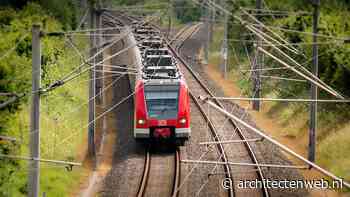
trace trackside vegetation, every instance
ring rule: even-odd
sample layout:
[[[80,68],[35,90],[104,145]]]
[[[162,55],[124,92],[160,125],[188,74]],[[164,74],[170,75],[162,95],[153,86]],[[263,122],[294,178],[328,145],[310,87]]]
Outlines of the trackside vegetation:
[[[0,110],[0,135],[15,137],[16,142],[0,141],[0,154],[28,156],[30,103],[31,79],[31,24],[40,24],[44,32],[61,31],[75,28],[76,23],[75,8],[71,1],[44,1],[28,2],[12,1],[1,1],[0,12],[0,92],[26,93],[26,96]],[[87,75],[85,74],[74,81],[51,92],[41,95],[41,158],[69,161],[76,161],[76,154],[84,139],[84,127],[87,123],[87,104]],[[42,86],[46,87],[80,64],[80,59],[64,37],[42,37]],[[41,163],[41,193],[45,192],[47,196],[68,196],[72,188],[77,184],[83,170],[75,167],[71,173],[63,166]],[[27,196],[27,183],[28,161],[7,159],[0,157],[0,196]],[[81,38],[71,38],[82,52],[88,42]],[[0,103],[5,102],[9,97],[0,97]],[[53,2],[53,5],[46,2]]]

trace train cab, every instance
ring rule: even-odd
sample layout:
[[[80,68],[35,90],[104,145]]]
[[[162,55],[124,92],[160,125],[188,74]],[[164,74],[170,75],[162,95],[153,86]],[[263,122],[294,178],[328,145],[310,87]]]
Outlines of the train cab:
[[[144,139],[173,140],[177,141],[181,143],[189,138],[191,133],[190,124],[190,119],[189,96],[188,89],[185,82],[181,80],[163,79],[155,79],[148,81],[139,81],[136,86],[135,107],[135,129],[134,134],[136,138]]]

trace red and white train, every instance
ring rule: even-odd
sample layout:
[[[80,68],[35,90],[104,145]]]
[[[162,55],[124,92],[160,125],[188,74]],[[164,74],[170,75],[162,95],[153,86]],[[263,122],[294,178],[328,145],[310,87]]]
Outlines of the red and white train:
[[[138,29],[134,31],[135,37],[137,41],[142,43],[137,46],[140,51],[141,63],[137,68],[140,74],[136,76],[134,102],[135,106],[134,133],[134,138],[139,139],[166,140],[173,141],[182,145],[191,136],[190,119],[190,101],[188,88],[184,79],[179,70],[177,62],[171,52],[166,46],[157,32],[148,28]],[[146,30],[150,30],[148,34]],[[152,38],[148,36],[153,35]]]

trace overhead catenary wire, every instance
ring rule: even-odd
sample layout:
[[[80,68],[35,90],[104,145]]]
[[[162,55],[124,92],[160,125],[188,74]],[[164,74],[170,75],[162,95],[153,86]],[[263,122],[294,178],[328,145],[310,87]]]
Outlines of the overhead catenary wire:
[[[41,90],[41,91],[46,92],[50,91],[58,87],[63,85],[67,82],[88,71],[90,69],[85,69],[82,71],[81,71],[85,64],[87,64],[94,68],[88,61],[90,61],[105,50],[123,38],[119,38],[121,39],[117,39],[110,43],[102,49],[86,60],[82,63],[76,68],[69,73],[64,76],[59,80],[58,80],[51,84],[47,87]],[[127,35],[126,33],[125,37]]]
[[[126,74],[128,74],[128,72],[117,72],[117,74],[109,75],[105,77],[115,76],[118,75],[119,77],[110,84],[101,90],[101,94],[102,93],[107,89],[117,82],[120,78]],[[88,104],[89,101],[95,98],[98,95],[96,95],[90,99],[89,100],[88,102],[81,105],[76,108],[73,110],[68,113],[73,113],[73,112],[87,104]],[[118,66],[108,65],[111,67],[118,68],[126,70],[133,69],[131,68],[130,68]],[[90,80],[86,80],[89,81],[94,79],[88,79]],[[130,65],[131,66],[135,65],[134,64]],[[98,65],[102,65],[104,64],[100,64]],[[135,74],[133,73],[132,73],[130,74]]]
[[[121,40],[123,38],[119,38],[117,39],[113,39],[113,41],[109,43],[109,44],[105,46],[99,51],[94,55],[90,57],[86,60],[85,60],[77,67],[71,71],[67,74],[62,77],[60,79],[49,85],[48,86],[47,88],[42,90],[43,91],[49,91],[64,84],[65,83],[64,81],[72,75],[76,74],[74,73],[79,73],[86,63],[87,64],[91,66],[92,65],[88,62],[95,58],[101,53],[105,50],[110,47],[114,44]],[[126,32],[124,36],[127,36],[127,32]],[[77,54],[80,55],[80,53]]]
[[[136,90],[130,94],[122,99],[121,101],[114,105],[110,108],[107,110],[103,112],[98,116],[91,121],[86,125],[82,128],[84,129],[88,127],[88,126],[92,124],[103,116],[111,111],[116,108],[123,103],[128,99],[135,94],[137,90]],[[79,134],[79,131],[73,133],[69,136],[60,141],[60,143],[56,145],[58,145],[58,146],[65,143],[65,142],[73,137],[78,134]],[[117,53],[113,55],[112,56],[119,54]],[[100,61],[102,62],[106,61],[104,60]],[[145,84],[149,82],[147,81],[146,81]],[[134,47],[134,45],[130,45],[133,47]],[[131,74],[129,73],[124,73],[127,74]],[[121,51],[123,51],[122,49]],[[133,72],[132,74],[134,74]]]
[[[89,34],[85,33],[77,33],[75,34],[67,34],[70,36],[80,36],[85,37],[98,36],[111,37],[118,36],[121,34],[119,33],[87,33]]]
[[[76,30],[61,32],[47,32],[44,34],[49,35],[55,35],[59,34],[66,35],[73,35],[76,33],[93,32],[98,31],[115,30],[118,30],[126,28],[124,27],[107,27],[103,28],[88,29],[80,30]]]
[[[330,89],[317,81],[316,81],[308,76],[302,73],[292,66],[291,66],[280,59],[276,57],[270,53],[268,52],[264,49],[260,47],[258,49],[264,53],[278,62],[283,65],[287,67],[296,73],[309,81],[322,89],[326,91],[334,96],[338,97],[339,98],[343,99],[345,98],[338,93],[332,89]]]
[[[283,67],[272,67],[274,68],[269,68],[255,69],[241,70],[239,71],[245,72],[249,72],[260,71],[264,71],[279,70],[284,70],[289,68]]]
[[[128,36],[128,35],[131,31],[132,30],[127,30],[126,32],[119,37],[115,39],[107,45],[102,48],[102,49],[95,53],[96,54],[88,58],[74,70],[69,73],[64,77],[63,78],[62,80],[64,80],[64,79],[69,77],[71,75],[76,71],[81,69],[81,67],[83,67],[86,63],[84,62],[88,62],[92,60],[102,53],[104,52],[102,51],[104,51],[112,46],[116,43],[123,39],[124,37]]]
[[[301,65],[288,55],[280,49],[274,46],[272,46],[272,47],[295,64],[301,68],[309,75],[312,79],[316,81],[320,84],[322,84],[325,88],[322,89],[328,89],[328,92],[332,92],[331,94],[339,98],[345,99],[344,98],[344,97],[328,85],[321,80],[316,76]],[[243,25],[251,31],[256,35],[263,39],[265,41],[271,44],[271,42],[266,39],[262,34],[265,35],[264,33],[259,30],[255,28],[238,16],[233,14],[220,6],[214,3],[212,4],[217,8],[230,15],[235,19],[237,20]],[[194,1],[198,1],[196,0],[191,0]],[[211,1],[209,0],[208,0],[209,2]]]
[[[27,31],[25,34],[24,32],[24,36],[23,34],[18,41],[17,41],[13,47],[7,50],[6,51],[3,55],[0,56],[0,60],[4,59],[6,57],[14,51],[24,39],[28,37],[29,33]]]
[[[269,6],[265,0],[262,0],[263,5],[266,9],[268,12],[269,13],[273,13],[271,14],[275,13],[273,11],[275,10],[270,9]],[[272,20],[276,20],[276,16],[272,15],[270,16],[274,19]],[[294,15],[297,16],[299,15]]]
[[[243,76],[247,78],[247,81],[249,81],[250,79],[250,77],[246,75],[249,74],[251,75],[251,72],[247,72],[250,70],[246,70],[238,69],[238,70],[242,75]],[[274,85],[273,91],[285,92],[289,92],[287,93],[293,96],[297,96],[297,95],[288,91],[285,90],[287,89],[282,89],[275,86]],[[240,61],[238,57],[237,53],[233,45],[231,45],[232,50],[235,58],[238,63]],[[310,61],[312,61],[312,57],[311,60],[309,60],[302,63],[305,64],[309,62]],[[288,69],[290,69],[285,67],[280,67],[278,68]],[[243,95],[241,91],[241,93],[240,97],[241,96]],[[240,67],[242,66],[240,65],[239,65]],[[319,56],[321,55],[320,53]]]
[[[336,91],[320,79],[304,67],[288,55],[280,49],[274,46],[271,47],[276,50],[293,63],[299,67],[304,71],[306,72],[308,78],[312,78],[312,80],[317,81],[317,83],[321,84],[322,87],[321,88],[329,92],[333,92],[331,94],[337,97],[342,98],[344,97]],[[245,26],[250,29],[254,32],[256,32],[256,36],[257,35],[264,40],[269,43],[272,43],[268,41],[268,40],[258,33],[255,31],[260,31],[257,29],[255,29],[250,26]],[[289,66],[294,70],[300,73],[302,73],[301,72],[294,68],[295,67]],[[276,58],[280,61],[283,61],[276,57],[274,58]],[[259,49],[259,50],[263,50],[260,46]],[[304,79],[306,75],[304,74]]]
[[[127,25],[121,20],[120,20],[114,16],[107,12],[103,12],[103,16],[105,17],[109,17],[110,18],[115,22],[118,24],[121,24],[125,26]]]
[[[299,43],[294,43],[278,44],[261,44],[261,46],[284,46],[282,45],[289,46],[296,46],[311,45],[315,43],[310,42],[297,42]],[[318,42],[316,44],[320,45],[324,45],[339,44],[345,44],[345,43],[338,40],[334,41]],[[244,42],[253,43],[257,43],[257,41],[255,40],[251,40],[235,39],[228,39],[229,42]]]
[[[234,115],[229,113],[225,110],[215,104],[211,101],[204,98],[199,98],[204,101],[210,105],[219,112],[224,114],[235,120],[249,129],[262,137],[280,148],[285,152],[293,156],[307,164],[311,166],[318,171],[331,178],[340,182],[345,186],[350,189],[350,183],[347,182],[328,171],[322,168],[316,164],[306,159],[293,151],[286,146],[280,143],[269,136],[267,135],[263,132],[247,123],[243,120]]]
[[[132,6],[122,6],[118,7],[118,9],[103,8],[103,10],[108,11],[120,11],[120,9],[125,9],[127,10],[133,8],[147,8],[150,6],[146,5],[138,5],[134,6],[134,5]],[[168,3],[155,3],[151,5],[154,6],[160,6],[162,5],[167,6],[170,4]]]
[[[80,72],[73,75],[63,80],[59,81],[60,83],[59,85],[63,84],[72,80],[76,78],[82,74],[92,69],[97,65],[103,64],[105,61],[113,58],[123,53],[128,51],[131,48],[136,46],[143,41],[150,38],[152,36],[145,38],[142,40],[133,44],[132,44],[116,53],[102,60],[94,65],[91,66],[80,71]],[[56,86],[49,86],[47,90],[44,91],[49,91],[54,88],[56,88]]]
[[[37,158],[28,157],[24,156],[10,155],[0,155],[2,157],[4,157],[12,159],[20,159],[31,160],[45,162],[49,162],[63,164],[61,163],[72,165],[79,165],[79,164],[71,162],[66,162],[54,160],[50,160]],[[76,52],[80,52],[79,51],[74,45],[72,41],[71,43],[73,47],[76,51]],[[37,131],[34,131],[30,132],[30,134],[33,134],[39,132]],[[82,55],[78,53],[81,57],[83,57]],[[7,55],[6,53],[5,55]]]
[[[8,141],[15,142],[18,140],[14,137],[0,135],[0,141],[5,140],[3,141]]]
[[[270,38],[276,42],[278,43],[276,44],[283,44],[281,43],[287,44],[288,42],[288,41],[278,34],[273,31],[267,27],[260,21],[255,17],[250,14],[244,10],[242,10],[245,14],[257,23],[263,28],[267,30],[267,31],[271,33],[280,40],[282,41],[280,43],[278,40],[274,40],[271,36]],[[289,47],[285,45],[282,45],[283,47],[292,52],[298,54],[300,54],[300,51],[294,47],[293,46]],[[265,33],[261,31],[260,31],[260,33]],[[266,34],[264,35],[268,37],[268,35]]]
[[[292,14],[282,13],[258,13],[260,14],[254,13],[249,13],[253,16],[269,16],[273,17],[280,16],[292,16],[292,15],[297,16],[306,15],[304,14],[300,14],[296,13]],[[238,15],[245,16],[245,14],[244,14],[240,14]]]
[[[235,97],[207,97],[207,99],[220,100],[231,100],[236,101],[240,100],[245,101],[251,101],[256,100],[265,101],[269,101],[274,102],[272,101],[290,102],[316,102],[333,103],[350,103],[350,100],[345,100],[337,99],[339,100],[323,99],[317,99],[315,100],[311,99],[293,98],[282,99],[280,98],[253,98]]]
[[[128,67],[119,66],[117,65],[103,64],[97,64],[99,65],[111,68],[117,68],[133,71],[137,71],[137,69],[135,68],[129,68],[134,65],[136,64],[128,65]]]
[[[264,12],[279,13],[284,13],[289,14],[294,13],[307,14],[311,15],[312,14],[311,12],[299,11],[292,11],[282,10],[278,10],[262,9],[258,9],[245,7],[241,7],[241,9],[250,11],[254,11],[258,12],[256,11]]]
[[[196,196],[198,196],[199,195],[201,191],[204,187],[208,181],[208,178],[207,181],[205,183],[201,185],[200,189],[196,192]],[[221,129],[223,129],[223,125],[228,121],[228,118],[225,118],[225,120],[223,124],[221,125]],[[212,172],[216,170],[214,169],[218,166],[216,165],[212,170]],[[224,155],[221,154],[219,158],[220,161],[220,158]],[[247,114],[242,114],[242,116],[244,116]],[[239,128],[237,127],[236,127],[235,130]],[[235,108],[231,109],[234,110],[234,109]],[[235,135],[234,132],[233,135]]]
[[[18,94],[13,92],[2,92],[1,91],[0,96],[18,96]]]
[[[302,82],[306,83],[307,81],[307,80],[292,78],[283,77],[273,76],[262,75],[259,77],[266,78],[280,80],[292,81],[297,82]]]
[[[76,29],[76,30],[80,30],[81,26],[82,27],[86,20],[89,13],[89,8],[86,8],[84,14],[79,23]]]
[[[127,28],[127,30],[125,34],[107,45],[100,50],[94,55],[90,57],[86,60],[82,64],[72,71],[65,76],[61,79],[49,85],[48,87],[41,90],[43,92],[47,92],[52,90],[56,88],[65,84],[65,83],[74,79],[83,73],[87,72],[90,69],[94,67],[93,65],[91,68],[85,69],[82,72],[81,69],[85,64],[89,64],[90,65],[88,62],[95,58],[99,55],[105,50],[125,37],[132,31],[130,28]],[[98,64],[100,64],[107,60],[112,58],[128,50],[129,48],[134,47],[134,45],[130,45],[130,46],[111,56],[97,63]],[[144,24],[152,20],[155,16],[153,15],[149,20],[145,21],[141,21],[141,24]],[[145,40],[149,38],[150,37],[148,37],[138,42],[135,43],[137,44],[141,43],[140,42]],[[75,72],[79,71],[78,72],[78,73]]]
[[[107,43],[109,42],[105,43],[103,43],[99,46],[98,46],[95,48],[99,48],[103,47],[108,48],[108,45],[105,44],[111,44],[112,46],[112,42]],[[74,72],[79,70],[79,68],[80,70],[82,66],[83,66],[85,65],[80,65],[80,66],[76,68],[67,75],[74,73]],[[71,38],[72,34],[70,35],[65,35],[66,39],[67,37],[70,38]],[[89,51],[94,49],[86,49],[84,53],[85,53]],[[81,54],[83,53],[81,52],[79,53],[75,53],[79,56],[82,56]],[[75,56],[72,56],[68,59],[72,59],[76,57]],[[79,51],[81,50],[77,50],[77,47],[72,47],[75,48],[75,51]],[[82,61],[86,64],[88,64],[88,62],[86,62]],[[115,40],[118,38],[113,39]],[[121,33],[117,34],[120,35],[120,34]],[[67,38],[66,41],[67,43]],[[74,35],[76,35],[75,33]]]
[[[225,141],[228,139],[222,136],[216,136],[218,137],[214,137],[217,141],[213,141],[215,142],[206,146],[209,148],[217,144],[224,144],[222,143],[215,143],[219,141],[220,142]],[[196,192],[196,196],[200,196],[200,193],[207,184],[209,181],[210,176],[208,176],[205,181]],[[227,117],[226,116],[218,131],[223,131],[225,125],[230,119]],[[236,133],[235,133],[239,128],[240,127],[236,127],[232,133],[229,138],[230,139],[236,135]],[[212,169],[210,173],[208,174],[214,174],[215,171],[219,166],[217,163]],[[222,151],[216,160],[216,162],[218,162],[223,158],[224,154]],[[209,104],[208,106],[208,110],[207,114],[210,119]],[[241,116],[241,118],[245,117],[246,115],[244,112]],[[231,109],[231,113],[233,112],[236,106]],[[201,163],[195,163],[195,165],[199,165]],[[209,128],[209,120],[208,122],[208,130]],[[202,159],[201,159],[197,161],[202,161]],[[242,95],[242,92],[241,93]],[[224,140],[221,140],[222,139]]]
[[[26,95],[27,94],[23,93],[21,94],[20,94],[13,96],[6,101],[2,103],[0,103],[0,109],[4,108],[4,107],[8,106],[13,103],[22,98],[26,96]]]
[[[113,71],[103,70],[93,69],[93,71],[98,72],[105,73],[120,74],[127,74],[136,75],[139,73],[135,72],[132,72],[128,71],[130,72],[126,71]]]
[[[311,45],[315,44],[320,45],[325,45],[340,44],[344,44],[343,42],[335,41],[331,41],[327,42],[316,42],[318,43],[304,42],[293,43],[283,44],[263,44],[260,46],[283,46],[281,45],[289,46],[287,45],[292,46],[296,46]]]
[[[116,73],[118,74],[111,74],[100,77],[96,77],[95,79],[99,79],[104,79],[112,77],[117,77],[121,75],[122,74]],[[86,80],[81,80],[75,83],[84,83],[94,80],[94,79],[85,79]]]
[[[199,196],[200,192],[209,181],[209,177],[208,177],[205,182],[201,185],[200,189],[196,192],[196,196]],[[238,134],[234,133],[239,129],[243,129],[239,127],[241,126],[237,126],[234,130],[230,138],[228,139],[230,139],[236,135]],[[222,130],[224,126],[227,121],[230,120],[229,117],[226,117],[222,125],[221,124],[221,128]],[[212,174],[218,166],[220,164],[216,163],[212,170]],[[242,113],[241,118],[246,118],[244,117],[248,114],[246,113]],[[231,114],[235,108],[236,107],[238,106],[234,106],[231,110]],[[220,156],[218,160],[217,161],[221,160],[220,159],[223,155],[224,154],[220,154]],[[248,141],[247,141],[245,142],[243,143],[247,143],[249,147],[250,146]],[[261,172],[261,167],[259,166],[257,166],[259,169]],[[241,96],[243,94],[242,90],[241,92]],[[250,77],[248,77],[248,80],[250,80]],[[208,107],[208,111],[209,113],[209,109]],[[200,163],[196,163],[196,165],[198,164]],[[244,135],[243,132],[242,135]],[[218,139],[219,141],[221,140],[219,139]]]
[[[239,61],[238,56],[236,54],[235,50],[233,46],[231,46],[233,49],[233,51],[235,55],[237,61]],[[248,107],[243,110],[247,111],[247,109]],[[250,71],[249,74],[251,74]],[[247,112],[244,113],[247,114]],[[249,77],[248,80],[250,79]],[[242,96],[242,91],[241,94]],[[306,61],[305,63],[307,63]],[[245,76],[244,74],[243,76]],[[242,119],[242,118],[241,117],[241,119]]]
[[[119,53],[115,54],[112,55],[98,63],[99,64],[105,61],[106,61],[106,59],[110,59],[114,57],[124,51],[126,50],[124,49],[124,50],[119,51]],[[91,122],[97,121],[95,120],[99,119],[104,113],[108,113],[109,111],[108,110],[106,111],[102,114],[101,115],[101,116],[97,117],[97,119],[95,118],[93,121],[89,122],[88,126],[89,125],[93,123]],[[130,47],[134,47],[134,44],[133,44],[128,47],[126,49],[129,49]],[[132,94],[130,95],[129,96],[129,97],[133,95]],[[146,37],[145,39],[147,39]],[[110,110],[112,110],[111,108]]]
[[[84,103],[74,108],[70,111],[69,110],[68,114],[71,114],[77,111],[83,107],[89,104],[90,101],[95,99],[98,96],[103,94],[108,89],[114,85],[124,76],[126,75],[124,74],[122,75],[118,75],[120,76],[111,82],[111,83],[104,87],[102,89],[99,93],[94,95],[94,96]],[[62,118],[64,119],[61,118],[57,119],[61,122],[64,122],[65,121],[67,117]],[[43,155],[45,155],[46,154],[44,150]]]
[[[84,129],[88,128],[88,126],[92,124],[101,118],[105,115],[113,110],[122,104],[127,100],[131,98],[139,89],[134,90],[132,93],[125,97],[108,109],[104,111],[83,127],[81,128]],[[67,137],[61,140],[59,144],[58,142],[58,146],[63,144],[68,140],[75,136],[76,135],[80,133],[80,130],[79,132],[75,132],[70,135]],[[145,85],[147,82],[146,80]]]
[[[80,58],[83,63],[85,59],[84,55],[83,55],[75,44],[71,37],[69,36],[68,35],[68,39],[67,39],[69,44],[70,44],[75,51],[80,57]]]
[[[14,155],[0,154],[0,157],[11,159],[25,160],[32,161],[37,161],[51,163],[62,165],[76,166],[80,166],[82,165],[81,163],[65,161],[55,160],[53,160],[38,158],[26,156]]]
[[[280,27],[276,26],[272,26],[264,25],[269,28],[278,30],[287,32],[296,33],[312,36],[316,36],[315,35],[320,38],[327,38],[336,40],[346,42],[350,41],[350,37],[338,37],[329,35],[321,34],[317,33],[317,34],[310,32],[296,30]],[[258,24],[252,24],[252,26],[261,26]]]
[[[263,41],[266,42],[272,43],[273,42],[271,41],[275,42],[280,46],[281,46],[291,52],[295,54],[300,55],[301,53],[296,49],[292,46],[293,47],[290,47],[286,45],[284,45],[279,41],[266,33],[259,29],[254,27],[255,26],[246,25],[245,27],[256,35],[257,37],[262,38],[262,37],[264,38]],[[267,40],[269,39],[272,40],[272,41]],[[274,44],[270,44],[272,45]]]
[[[196,193],[196,195],[199,195],[200,192],[202,188],[205,186],[206,183],[204,183],[203,185],[201,185],[200,189],[198,190],[198,192]],[[189,174],[186,175],[186,179],[192,173],[190,172]],[[212,169],[215,170],[215,167]],[[208,178],[206,182],[208,182]],[[226,123],[227,119],[225,120]],[[237,128],[235,129],[236,130]],[[233,110],[233,109],[232,109]],[[219,158],[220,159],[220,158]],[[194,169],[194,168],[193,168]],[[209,178],[209,177],[208,177]],[[181,186],[180,187],[181,187]]]

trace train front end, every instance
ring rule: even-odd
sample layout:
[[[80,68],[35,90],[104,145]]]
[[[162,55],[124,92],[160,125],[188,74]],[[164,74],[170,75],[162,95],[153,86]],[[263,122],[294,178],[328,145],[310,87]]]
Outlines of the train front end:
[[[160,79],[156,80],[144,81],[140,80],[136,86],[135,103],[135,124],[134,137],[137,139],[145,139],[161,141],[167,140],[176,142],[182,144],[189,138],[191,133],[190,124],[190,108],[188,88],[185,82],[180,79]]]

